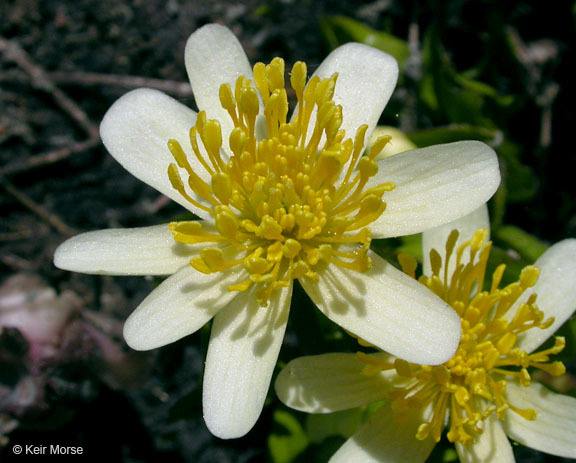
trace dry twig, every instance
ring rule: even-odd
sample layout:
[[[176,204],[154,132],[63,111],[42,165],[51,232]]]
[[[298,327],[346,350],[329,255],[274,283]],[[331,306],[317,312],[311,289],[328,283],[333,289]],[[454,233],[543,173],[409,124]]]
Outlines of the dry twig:
[[[57,216],[51,213],[24,193],[18,189],[11,183],[6,178],[0,177],[0,182],[6,191],[8,193],[13,196],[16,200],[29,209],[58,231],[67,236],[71,236],[77,232],[66,224]]]
[[[30,76],[31,80],[33,86],[50,94],[63,110],[73,118],[86,132],[90,138],[98,138],[98,128],[89,118],[85,112],[70,98],[55,85],[48,77],[46,73],[40,66],[36,64],[25,50],[23,50],[17,42],[13,40],[10,41],[0,38],[0,51],[4,53],[7,58],[13,61]]]
[[[13,161],[0,169],[0,176],[13,174],[23,172],[35,168],[55,163],[75,154],[88,150],[98,145],[100,141],[99,138],[90,138],[84,141],[75,143],[66,147],[26,158],[22,160]]]
[[[170,94],[184,98],[192,97],[192,91],[189,83],[136,76],[105,74],[85,72],[53,72],[48,74],[48,77],[56,83],[66,85],[80,85],[84,86],[95,85],[100,85],[117,86],[129,89],[139,88],[144,87],[157,89]]]

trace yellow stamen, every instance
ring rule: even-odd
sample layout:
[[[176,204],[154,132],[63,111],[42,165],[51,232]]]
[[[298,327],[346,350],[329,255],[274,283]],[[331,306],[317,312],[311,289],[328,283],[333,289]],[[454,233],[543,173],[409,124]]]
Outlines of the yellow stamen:
[[[191,222],[177,222],[169,225],[175,240],[186,244],[213,243],[190,262],[192,266],[204,273],[220,272],[241,265],[250,275],[245,281],[229,287],[229,291],[245,291],[253,285],[261,286],[256,292],[262,305],[266,305],[273,291],[287,287],[295,277],[318,281],[321,266],[334,265],[360,272],[366,272],[372,264],[368,253],[371,237],[368,226],[382,215],[386,207],[383,195],[394,188],[394,184],[386,183],[366,189],[366,183],[378,172],[378,164],[373,160],[389,141],[387,137],[378,138],[366,157],[362,157],[367,126],[361,126],[351,139],[340,129],[343,118],[342,108],[333,99],[338,74],[325,79],[314,77],[307,82],[307,68],[303,62],[294,63],[289,80],[296,95],[298,106],[292,122],[287,121],[288,99],[285,84],[285,67],[283,59],[275,58],[268,66],[260,62],[254,66],[254,84],[241,75],[233,87],[226,83],[220,87],[219,100],[235,126],[229,135],[230,157],[224,156],[221,125],[219,121],[207,119],[204,111],[199,112],[195,126],[190,129],[190,157],[176,140],[169,140],[168,147],[176,163],[169,166],[168,175],[173,186],[189,203],[212,216],[205,224]],[[267,136],[257,140],[257,134],[265,127]],[[199,175],[197,169],[203,169],[210,179]]]
[[[487,231],[479,230],[471,239],[456,250],[456,267],[451,276],[446,269],[446,263],[454,251],[458,233],[453,231],[446,242],[446,262],[435,249],[430,254],[432,276],[420,276],[420,281],[449,303],[461,317],[462,335],[458,349],[452,359],[440,366],[421,366],[396,359],[394,365],[397,375],[409,381],[407,386],[395,390],[388,396],[396,416],[401,419],[415,408],[422,408],[432,404],[432,416],[430,421],[421,424],[416,433],[416,439],[432,438],[439,442],[444,423],[448,423],[447,439],[469,445],[483,432],[481,422],[493,414],[503,420],[507,409],[529,420],[537,419],[536,411],[531,409],[519,409],[509,402],[506,392],[507,381],[514,380],[527,387],[531,384],[530,366],[556,376],[565,373],[563,362],[550,362],[550,355],[559,353],[565,346],[565,339],[559,336],[551,348],[530,354],[516,347],[520,334],[530,329],[547,329],[554,319],[546,319],[536,305],[536,295],[532,294],[520,303],[525,290],[535,285],[539,275],[539,269],[530,265],[522,271],[518,282],[499,288],[505,266],[496,267],[490,284],[484,281],[491,243],[487,242]],[[389,369],[390,359],[379,364],[376,358],[358,355],[372,374]],[[414,277],[416,264],[414,260],[401,254],[399,258],[402,267],[408,275]],[[515,313],[511,313],[512,307],[518,307]]]

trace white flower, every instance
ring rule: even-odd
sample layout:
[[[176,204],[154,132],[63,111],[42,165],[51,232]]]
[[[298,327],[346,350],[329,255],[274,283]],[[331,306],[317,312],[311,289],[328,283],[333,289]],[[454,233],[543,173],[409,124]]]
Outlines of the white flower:
[[[136,229],[116,229],[84,233],[62,244],[55,253],[55,264],[60,268],[87,273],[121,275],[171,275],[143,301],[126,322],[123,336],[131,347],[141,350],[152,349],[188,336],[214,317],[204,376],[204,420],[215,435],[225,438],[240,437],[252,428],[261,411],[285,331],[294,279],[298,280],[323,313],[344,328],[409,361],[438,365],[452,355],[458,345],[459,319],[443,301],[369,250],[371,239],[416,233],[455,219],[478,207],[492,195],[500,182],[497,159],[490,147],[478,142],[462,142],[416,150],[377,162],[373,160],[388,140],[381,137],[362,158],[363,148],[395,86],[398,70],[393,58],[368,46],[350,43],[332,52],[307,83],[306,64],[296,62],[289,77],[301,109],[287,121],[288,104],[284,84],[284,62],[277,57],[268,66],[258,63],[252,70],[238,41],[227,28],[210,24],[193,33],[186,46],[186,65],[197,104],[203,110],[198,114],[158,91],[143,89],[127,93],[110,108],[100,127],[106,149],[130,172],[203,219]]]
[[[562,362],[550,362],[549,356],[564,349],[564,339],[559,337],[550,349],[534,352],[576,309],[576,240],[565,240],[551,247],[534,265],[523,269],[519,282],[497,289],[504,267],[499,266],[488,289],[480,293],[490,247],[483,244],[483,233],[472,230],[488,227],[487,211],[484,207],[464,218],[424,233],[425,268],[430,276],[420,279],[452,305],[462,318],[463,333],[459,348],[451,360],[439,366],[422,366],[410,364],[385,353],[331,354],[300,358],[290,362],[277,378],[276,390],[281,400],[291,407],[312,413],[328,413],[386,400],[386,404],[351,438],[332,456],[331,463],[358,462],[369,463],[424,462],[446,426],[448,439],[455,443],[461,461],[469,463],[514,462],[514,457],[507,436],[522,444],[553,455],[576,458],[576,399],[555,393],[532,381],[527,369],[531,366],[557,376],[565,372]],[[403,264],[408,273],[413,273],[414,264],[404,257]],[[452,229],[460,230],[459,243],[455,242],[456,234],[449,234]],[[462,236],[474,237],[462,245]],[[472,251],[471,260],[463,251]]]

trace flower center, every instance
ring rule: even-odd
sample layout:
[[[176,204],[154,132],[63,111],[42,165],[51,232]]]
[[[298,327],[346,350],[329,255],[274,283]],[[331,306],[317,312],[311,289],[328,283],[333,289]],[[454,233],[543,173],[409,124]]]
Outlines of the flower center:
[[[337,75],[323,80],[314,75],[307,83],[307,67],[300,61],[293,66],[290,81],[298,102],[297,114],[287,122],[288,102],[284,81],[284,60],[276,58],[269,64],[257,63],[254,67],[255,88],[245,76],[237,79],[234,92],[229,84],[222,84],[219,93],[221,104],[235,124],[229,138],[230,157],[223,151],[221,126],[217,120],[207,120],[204,111],[198,114],[196,125],[190,129],[190,142],[193,154],[210,178],[207,182],[193,169],[181,145],[170,139],[168,146],[176,162],[169,166],[168,173],[172,186],[194,206],[210,214],[213,220],[170,223],[170,229],[176,241],[189,244],[210,243],[190,264],[203,273],[219,272],[242,265],[250,275],[245,281],[227,289],[242,292],[255,284],[260,286],[257,296],[262,305],[266,305],[273,291],[288,286],[292,279],[305,277],[317,281],[319,265],[333,264],[361,272],[367,271],[372,266],[367,253],[371,240],[369,224],[380,217],[386,206],[382,195],[395,187],[391,182],[366,189],[367,181],[379,171],[375,159],[391,137],[380,137],[363,157],[366,124],[358,129],[353,140],[342,131],[342,107],[334,103],[333,98]],[[265,105],[260,115],[260,99]],[[187,175],[186,187],[182,177]]]
[[[459,247],[456,256],[456,269],[450,278],[445,267],[442,272],[442,259],[436,250],[430,252],[432,276],[422,276],[419,280],[453,307],[461,318],[462,335],[459,347],[451,360],[439,366],[424,366],[412,364],[399,359],[379,362],[360,352],[359,357],[367,362],[366,374],[394,368],[399,376],[407,379],[408,385],[391,393],[390,399],[397,417],[402,418],[416,408],[432,407],[432,419],[420,425],[416,437],[421,440],[431,435],[438,442],[443,428],[447,422],[449,429],[447,436],[451,442],[472,443],[482,431],[482,421],[494,413],[502,420],[507,409],[531,421],[537,417],[533,409],[520,409],[511,405],[506,396],[507,380],[516,379],[524,386],[529,386],[531,379],[528,367],[534,367],[555,376],[565,374],[565,366],[560,362],[550,362],[549,356],[563,351],[565,339],[557,336],[554,347],[531,354],[515,347],[519,334],[534,328],[547,329],[553,322],[554,318],[544,319],[544,315],[536,305],[536,294],[532,294],[523,302],[517,303],[525,290],[533,286],[539,277],[539,268],[532,266],[524,268],[518,281],[498,289],[506,266],[501,265],[494,271],[489,289],[482,291],[491,244],[486,242],[487,230],[478,230],[472,239]],[[416,264],[413,258],[401,254],[400,261],[405,272],[414,277]],[[453,231],[446,243],[446,264],[454,250],[458,232]],[[462,263],[462,256],[467,249],[471,255],[468,263]],[[509,313],[513,306],[517,308],[514,314]]]

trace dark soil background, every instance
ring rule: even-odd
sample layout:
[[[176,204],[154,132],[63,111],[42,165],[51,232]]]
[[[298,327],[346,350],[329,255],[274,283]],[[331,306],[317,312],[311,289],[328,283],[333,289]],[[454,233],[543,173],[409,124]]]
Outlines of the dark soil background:
[[[419,61],[407,61],[402,81],[381,121],[412,133],[419,145],[447,134],[429,136],[431,129],[465,123],[471,138],[482,138],[476,128],[496,131],[501,138],[493,143],[500,154],[505,177],[504,189],[491,205],[495,222],[495,241],[508,256],[529,260],[535,253],[516,244],[517,232],[540,245],[576,236],[574,69],[574,2],[498,1],[418,1],[270,0],[263,2],[156,0],[0,0],[0,299],[23,297],[26,304],[49,304],[69,314],[48,343],[36,347],[26,335],[26,329],[4,329],[0,336],[0,447],[0,461],[29,461],[12,453],[13,444],[53,444],[83,446],[84,455],[67,457],[73,461],[154,462],[163,459],[173,462],[240,463],[271,461],[267,439],[276,427],[273,415],[279,404],[272,394],[259,422],[245,438],[226,442],[210,436],[201,417],[201,379],[209,329],[204,329],[182,341],[148,353],[132,353],[121,339],[122,322],[157,282],[151,279],[95,277],[60,271],[51,264],[54,248],[77,232],[114,227],[143,226],[167,222],[182,213],[182,209],[124,171],[104,149],[98,137],[98,123],[111,104],[129,89],[146,86],[159,88],[194,107],[183,61],[183,48],[191,31],[213,21],[228,26],[240,39],[252,63],[282,56],[289,63],[304,59],[312,71],[335,45],[347,40],[329,19],[339,15],[401,39],[426,61],[425,42],[442,44],[441,61],[460,71],[472,69],[471,78],[489,85],[496,93],[513,97],[507,104],[486,92],[475,115],[458,116],[454,108],[427,106],[423,90],[426,66],[415,66]],[[281,356],[286,361],[306,351],[289,330]],[[518,462],[563,461],[518,448]],[[303,461],[324,461],[341,440],[323,447]],[[573,377],[569,376],[563,391],[574,391]]]

